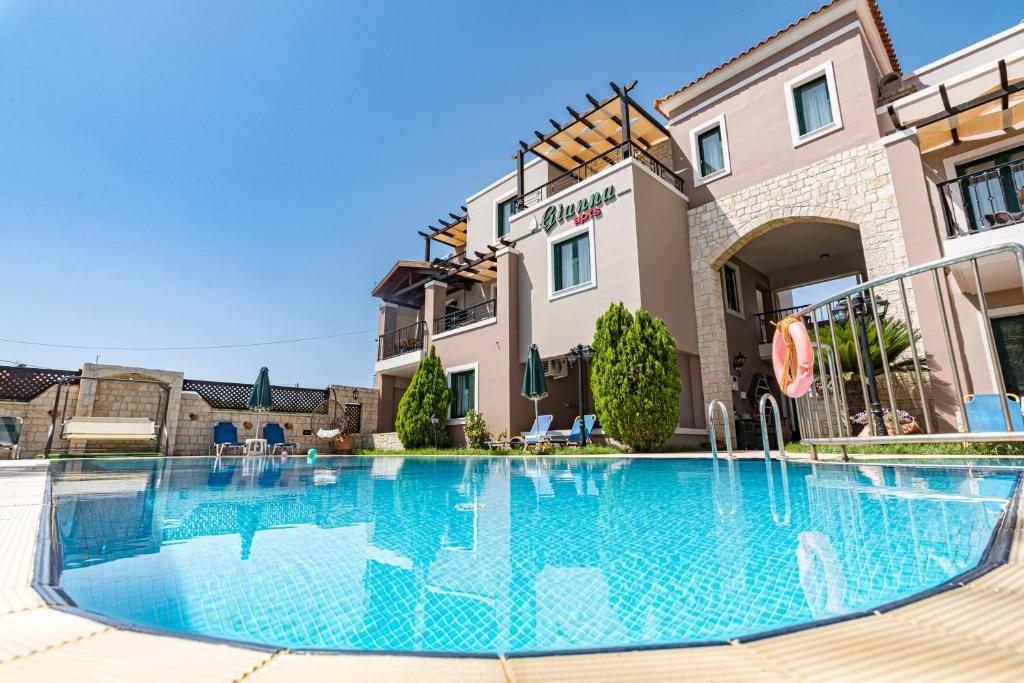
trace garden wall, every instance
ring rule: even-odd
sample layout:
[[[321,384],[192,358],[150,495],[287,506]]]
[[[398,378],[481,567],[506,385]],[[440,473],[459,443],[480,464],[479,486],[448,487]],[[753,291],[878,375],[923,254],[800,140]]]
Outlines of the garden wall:
[[[63,398],[57,412],[53,449],[74,452],[103,448],[120,452],[147,452],[153,450],[152,442],[104,444],[61,441],[58,437],[63,419],[72,416],[158,418],[164,393],[157,384],[142,382],[102,382],[94,378],[157,380],[168,384],[167,401],[168,453],[174,455],[201,455],[209,452],[215,422],[225,421],[236,425],[239,440],[255,437],[256,414],[244,408],[250,386],[245,384],[185,380],[183,372],[109,365],[85,364],[81,370],[67,371],[4,366],[0,368],[0,415],[21,418],[20,457],[31,458],[43,452],[60,378],[70,378],[66,404]],[[334,401],[331,407],[350,417],[356,431],[352,436],[355,447],[371,447],[377,426],[379,398],[375,389],[331,384],[322,390],[275,386],[271,389],[276,409],[259,415],[260,425],[275,421],[284,428],[287,440],[297,442],[302,452],[314,447],[323,452],[330,452],[330,444],[315,437],[315,421],[323,422],[322,415],[312,412],[327,397]],[[7,449],[0,449],[0,457],[7,457]]]

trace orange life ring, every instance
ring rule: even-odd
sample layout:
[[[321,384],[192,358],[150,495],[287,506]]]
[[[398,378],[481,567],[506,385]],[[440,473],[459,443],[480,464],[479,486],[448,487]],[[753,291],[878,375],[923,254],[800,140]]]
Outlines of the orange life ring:
[[[776,330],[774,335],[772,352],[774,373],[781,390],[787,397],[798,398],[804,395],[810,387],[813,377],[813,352],[809,336],[802,322],[797,318],[790,316],[775,324]]]

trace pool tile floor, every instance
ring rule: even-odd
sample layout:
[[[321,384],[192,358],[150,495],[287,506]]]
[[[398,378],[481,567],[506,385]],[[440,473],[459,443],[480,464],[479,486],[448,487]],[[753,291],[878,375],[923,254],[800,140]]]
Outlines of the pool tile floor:
[[[374,655],[304,655],[255,649],[126,631],[50,608],[30,586],[46,478],[45,463],[28,461],[0,462],[0,681],[45,681],[106,682],[111,680],[225,682],[247,680],[258,682],[359,680],[442,681],[646,681],[675,680],[758,681],[1002,681],[1020,681],[1024,676],[1024,633],[1018,628],[1024,612],[1024,505],[1019,508],[1016,533],[1008,564],[969,584],[893,611],[762,640],[723,646],[530,658],[453,658]]]

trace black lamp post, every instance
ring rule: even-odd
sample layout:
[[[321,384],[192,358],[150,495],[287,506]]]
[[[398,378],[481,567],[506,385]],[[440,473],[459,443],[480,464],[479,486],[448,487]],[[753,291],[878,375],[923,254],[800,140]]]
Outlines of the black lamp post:
[[[434,413],[431,414],[430,419],[432,426],[432,430],[434,438],[434,447],[436,452],[438,447],[437,444],[437,426],[439,419],[435,411]]]
[[[579,444],[582,448],[586,443],[587,439],[585,416],[584,393],[584,365],[590,362],[593,357],[593,350],[590,346],[583,344],[579,344],[569,350],[566,357],[570,365],[577,365],[578,371],[578,391],[579,409],[580,429]]]
[[[874,309],[877,309],[880,322],[886,317],[889,302],[878,296],[866,298],[859,292],[851,297],[854,318],[856,319],[859,344],[863,358],[864,369],[867,376],[871,418],[876,436],[885,436],[887,432],[883,410],[879,399],[878,388],[868,343],[866,322],[869,317],[873,317]],[[831,309],[833,320],[839,325],[844,325],[850,320],[849,307],[840,303]],[[879,352],[884,354],[883,340],[879,339]]]

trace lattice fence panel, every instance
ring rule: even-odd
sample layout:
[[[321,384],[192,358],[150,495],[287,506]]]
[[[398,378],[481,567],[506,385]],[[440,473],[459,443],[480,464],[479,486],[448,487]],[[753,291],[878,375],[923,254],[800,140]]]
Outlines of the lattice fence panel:
[[[232,409],[245,410],[252,390],[252,384],[235,383],[185,379],[182,390],[196,392],[212,407],[218,409]],[[271,393],[274,411],[283,412],[310,413],[327,398],[328,393],[327,389],[319,389],[279,386],[271,386]]]
[[[11,366],[0,366],[0,400],[30,401],[64,378],[69,377],[80,377],[81,371],[34,368]]]
[[[344,408],[345,432],[349,434],[357,434],[361,433],[361,404],[353,403],[347,403]]]

